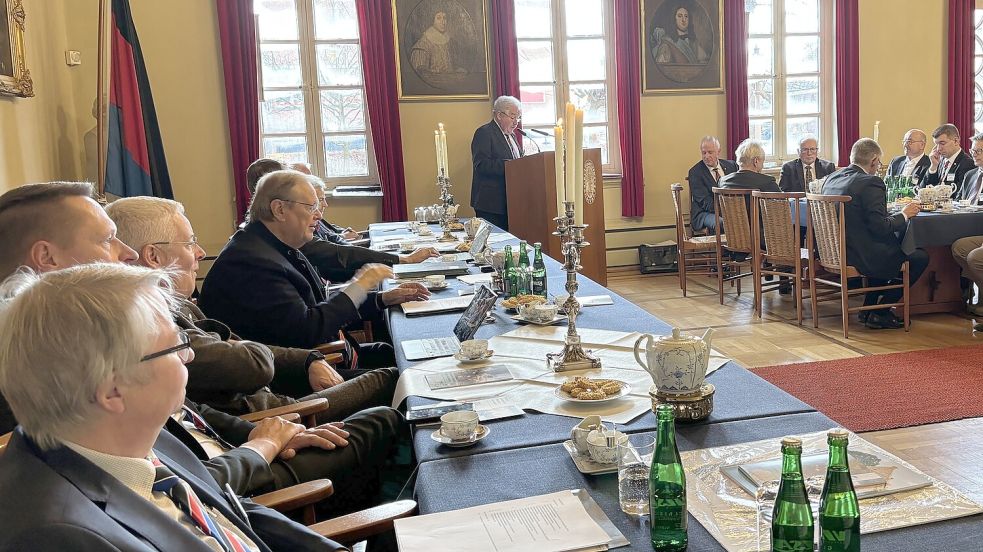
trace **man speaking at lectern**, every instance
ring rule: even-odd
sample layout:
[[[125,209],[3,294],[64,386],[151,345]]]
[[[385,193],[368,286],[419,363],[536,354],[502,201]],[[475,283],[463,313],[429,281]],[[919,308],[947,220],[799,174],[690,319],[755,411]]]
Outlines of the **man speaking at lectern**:
[[[473,168],[471,203],[477,216],[503,229],[508,231],[508,219],[505,174],[505,161],[522,157],[523,151],[513,135],[521,118],[521,103],[513,96],[501,96],[493,103],[493,120],[475,130],[471,145]]]

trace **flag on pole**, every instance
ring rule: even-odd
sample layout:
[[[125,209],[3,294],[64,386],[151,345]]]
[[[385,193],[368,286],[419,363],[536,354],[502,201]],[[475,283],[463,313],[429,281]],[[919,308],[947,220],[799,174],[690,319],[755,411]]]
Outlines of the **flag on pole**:
[[[128,0],[112,0],[112,23],[110,36],[111,64],[109,88],[108,125],[108,146],[105,177],[105,191],[121,197],[142,196],[154,196],[173,199],[173,195],[149,81]]]

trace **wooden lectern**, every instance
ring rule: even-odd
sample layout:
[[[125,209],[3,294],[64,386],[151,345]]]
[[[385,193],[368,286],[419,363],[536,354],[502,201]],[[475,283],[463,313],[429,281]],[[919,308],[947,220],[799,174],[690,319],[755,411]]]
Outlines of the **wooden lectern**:
[[[551,234],[556,230],[556,190],[554,160],[554,152],[548,151],[509,161],[505,163],[509,226],[509,232],[531,244],[538,242],[543,243],[543,252],[559,262],[563,262],[559,238]],[[606,254],[603,197],[602,167],[599,148],[584,149],[584,223],[588,225],[584,237],[591,245],[582,250],[582,273],[602,285],[606,285]],[[564,294],[563,290],[553,290],[553,294]]]

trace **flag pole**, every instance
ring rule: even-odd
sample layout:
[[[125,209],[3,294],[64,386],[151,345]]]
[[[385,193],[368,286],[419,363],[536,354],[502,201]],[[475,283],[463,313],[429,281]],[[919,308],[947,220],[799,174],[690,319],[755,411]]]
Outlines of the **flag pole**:
[[[100,201],[105,201],[106,167],[108,156],[108,126],[109,90],[111,57],[110,52],[111,24],[112,20],[111,7],[112,0],[99,0],[98,31],[97,89],[96,93],[97,111],[97,191]]]

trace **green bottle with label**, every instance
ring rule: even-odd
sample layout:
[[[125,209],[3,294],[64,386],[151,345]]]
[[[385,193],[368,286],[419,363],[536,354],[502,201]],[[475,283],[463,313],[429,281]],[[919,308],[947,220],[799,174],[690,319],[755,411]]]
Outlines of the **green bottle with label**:
[[[649,482],[649,504],[651,540],[653,549],[658,552],[677,552],[686,550],[688,544],[686,482],[685,475],[675,438],[674,412],[671,405],[661,404],[656,408],[657,420],[657,436],[655,450],[652,461]]]
[[[821,497],[819,511],[819,525],[820,529],[819,552],[857,552],[861,551],[860,538],[860,515],[858,499],[850,474],[847,452],[849,433],[844,429],[839,428],[828,431],[827,438],[829,449],[829,459],[825,482]]]
[[[784,437],[780,443],[783,457],[781,480],[773,512],[771,541],[773,552],[812,552],[814,541],[814,518],[802,473],[801,461],[802,443],[800,439],[793,437]]]
[[[509,298],[518,294],[517,287],[516,269],[511,246],[506,245],[504,249],[505,255],[505,260],[502,277],[503,287],[503,298]]]
[[[538,242],[534,244],[534,257],[532,277],[532,293],[543,297],[547,297],[547,273],[542,254],[542,244]]]

